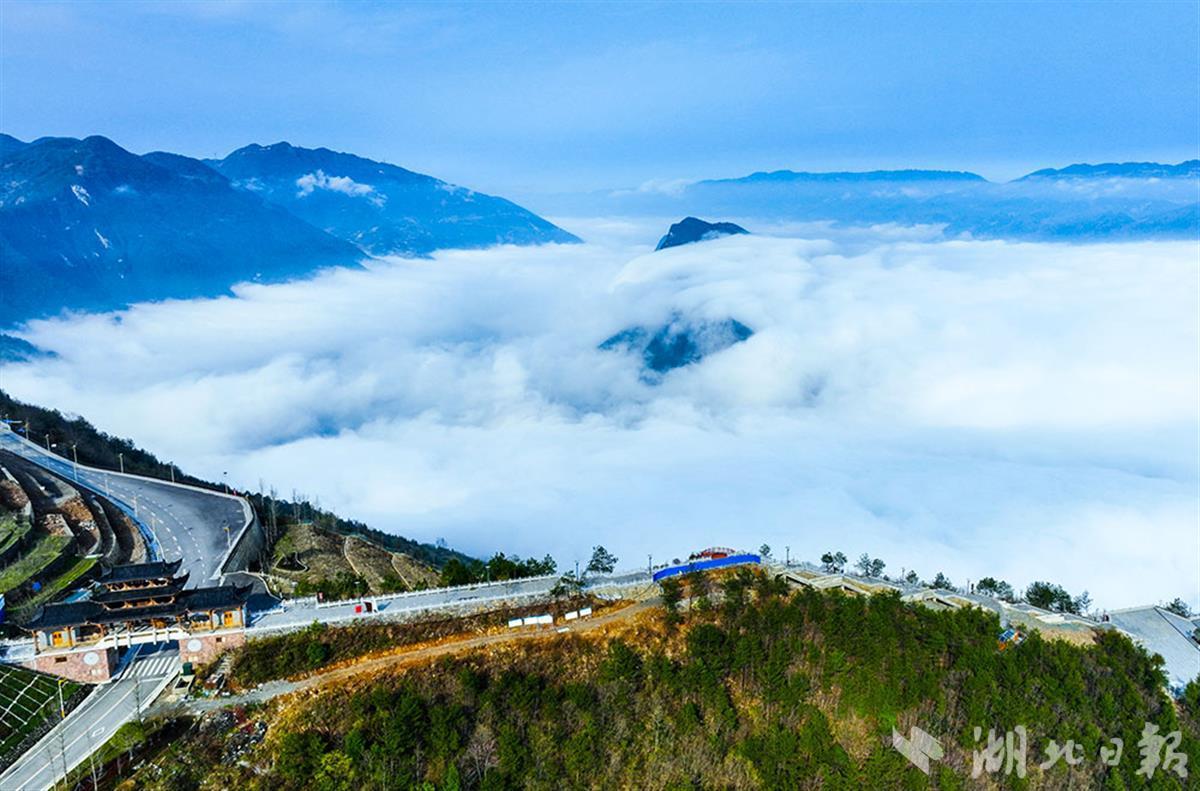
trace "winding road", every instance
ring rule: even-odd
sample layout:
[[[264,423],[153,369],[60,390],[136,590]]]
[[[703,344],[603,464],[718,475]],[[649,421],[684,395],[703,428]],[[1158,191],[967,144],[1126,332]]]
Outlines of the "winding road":
[[[158,546],[159,557],[166,560],[182,559],[181,571],[189,572],[188,588],[209,584],[220,578],[220,567],[229,547],[245,525],[249,516],[248,505],[240,497],[76,464],[71,460],[37,446],[0,424],[0,448],[10,451],[53,472],[70,482],[104,496],[134,518]]]

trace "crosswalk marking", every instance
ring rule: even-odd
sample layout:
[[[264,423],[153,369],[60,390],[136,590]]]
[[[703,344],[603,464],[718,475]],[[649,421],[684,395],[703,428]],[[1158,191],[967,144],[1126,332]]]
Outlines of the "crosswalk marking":
[[[178,655],[170,654],[161,656],[152,656],[136,660],[126,673],[126,677],[143,679],[160,678],[175,672],[179,665]]]

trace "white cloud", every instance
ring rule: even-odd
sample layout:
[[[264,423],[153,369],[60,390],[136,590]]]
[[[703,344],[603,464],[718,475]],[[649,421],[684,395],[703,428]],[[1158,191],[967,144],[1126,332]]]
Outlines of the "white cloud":
[[[346,176],[328,176],[322,169],[315,172],[306,174],[296,180],[296,184],[299,189],[296,197],[307,197],[317,190],[322,190],[340,193],[354,197],[367,197],[380,204],[384,199],[382,195],[377,194],[373,186],[357,182]]]
[[[611,193],[612,197],[618,197],[637,194],[651,194],[664,195],[670,197],[681,197],[688,187],[697,182],[695,179],[679,178],[660,178],[643,181],[636,189],[626,189],[616,190]]]
[[[61,356],[2,369],[3,387],[17,397],[78,412],[205,476],[229,470],[247,487],[265,481],[320,496],[323,503],[385,529],[478,552],[553,553],[566,564],[602,541],[631,565],[712,544],[791,546],[792,556],[814,558],[828,548],[870,553],[929,577],[941,569],[958,582],[994,573],[1018,584],[1051,578],[1110,607],[1182,596],[1200,603],[1197,443],[1200,379],[1196,359],[1200,285],[1193,242],[1085,246],[917,241],[881,228],[880,240],[735,237],[664,251],[592,244],[440,253],[434,260],[398,260],[281,286],[242,285],[231,298],[137,306],[123,314],[34,323],[25,336]],[[597,351],[597,343],[626,326],[662,321],[674,310],[702,318],[736,317],[756,330],[754,337],[649,387],[629,356]],[[615,220],[596,224],[623,241],[633,228]]]

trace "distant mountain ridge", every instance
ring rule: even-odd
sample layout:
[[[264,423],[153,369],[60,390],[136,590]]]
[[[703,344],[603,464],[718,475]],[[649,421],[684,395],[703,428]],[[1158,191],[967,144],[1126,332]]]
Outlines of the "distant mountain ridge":
[[[242,281],[277,282],[302,277],[325,267],[353,267],[370,254],[422,255],[441,248],[579,241],[576,237],[507,200],[475,192],[397,167],[323,149],[301,149],[285,144],[244,147],[223,160],[206,162],[166,151],[137,156],[100,135],[83,139],[43,137],[28,143],[0,133],[0,326],[64,311],[105,311],[148,300],[217,296]]]
[[[1094,165],[1084,163],[1071,165],[1060,169],[1048,168],[1035,171],[1022,177],[1018,181],[1046,178],[1098,178],[1173,179],[1177,178],[1190,179],[1200,179],[1200,160],[1189,160],[1174,165],[1151,162],[1107,163]]]
[[[250,145],[237,150],[221,160],[206,160],[207,164],[233,181],[234,185],[258,195],[339,238],[354,243],[373,255],[402,254],[425,254],[442,248],[473,248],[504,244],[579,243],[578,238],[508,200],[477,192],[389,164],[323,148],[307,149],[281,142],[268,146]]]
[[[759,171],[743,177],[707,180],[700,183],[807,182],[823,183],[840,182],[862,183],[867,182],[940,181],[963,182],[985,182],[985,178],[975,173],[960,171],[906,169],[901,170],[849,171],[815,172],[783,170],[769,171]]]
[[[675,215],[750,217],[770,223],[824,223],[834,229],[882,226],[922,226],[922,238],[1052,241],[1120,241],[1150,239],[1195,239],[1200,237],[1200,160],[1189,160],[1178,164],[1140,163],[1079,164],[1040,170],[1007,182],[993,182],[974,172],[927,169],[813,172],[785,170],[761,171],[740,177],[699,180],[666,191],[647,188],[610,191],[571,201],[568,211],[579,214],[667,216]]]
[[[40,358],[56,356],[52,353],[42,350],[25,340],[6,333],[0,333],[0,362],[24,362]]]
[[[757,183],[769,182],[854,183],[881,182],[954,182],[993,183],[981,175],[967,171],[916,169],[857,171],[797,171],[782,169],[773,171],[758,171],[745,176],[702,180],[700,184]],[[1174,164],[1151,162],[1104,163],[1098,164],[1077,163],[1060,168],[1043,168],[1015,179],[1011,183],[1040,178],[1175,178],[1200,179],[1200,160],[1194,159]]]

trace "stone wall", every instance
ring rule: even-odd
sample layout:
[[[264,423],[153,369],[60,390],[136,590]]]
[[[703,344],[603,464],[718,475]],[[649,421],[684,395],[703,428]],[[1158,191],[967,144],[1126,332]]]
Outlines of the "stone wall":
[[[27,666],[34,670],[84,683],[102,683],[110,679],[117,662],[117,651],[111,649],[92,649],[38,654]]]
[[[246,641],[245,632],[240,629],[205,635],[195,634],[179,641],[181,659],[185,662],[191,662],[198,665],[211,663],[226,651],[244,645]]]
[[[266,548],[266,540],[265,531],[251,509],[248,513],[248,521],[236,538],[233,545],[224,559],[220,567],[221,575],[244,571],[261,565]]]

